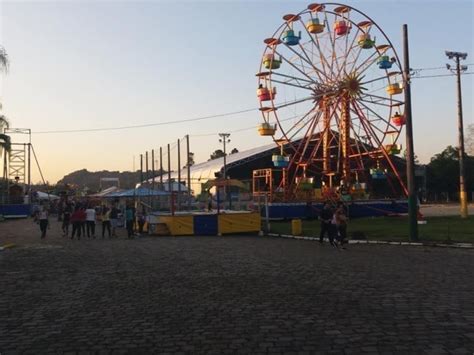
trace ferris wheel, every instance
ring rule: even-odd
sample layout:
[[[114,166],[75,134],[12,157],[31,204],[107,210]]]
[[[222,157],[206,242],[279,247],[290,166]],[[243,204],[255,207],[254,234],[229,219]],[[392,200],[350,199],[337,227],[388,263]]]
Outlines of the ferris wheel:
[[[404,81],[399,58],[392,44],[380,27],[364,13],[352,7],[336,3],[310,4],[298,14],[288,14],[283,17],[284,22],[272,36],[264,40],[265,47],[259,71],[256,75],[258,79],[257,95],[263,120],[258,129],[260,136],[271,136],[281,148],[280,154],[273,155],[273,166],[287,170],[290,192],[311,187],[315,176],[320,176],[324,183],[332,184],[333,180],[348,188],[368,180],[382,180],[391,176],[400,183],[402,191],[406,193],[406,188],[393,162],[393,156],[401,153],[402,148],[398,141],[405,122],[403,97]]]

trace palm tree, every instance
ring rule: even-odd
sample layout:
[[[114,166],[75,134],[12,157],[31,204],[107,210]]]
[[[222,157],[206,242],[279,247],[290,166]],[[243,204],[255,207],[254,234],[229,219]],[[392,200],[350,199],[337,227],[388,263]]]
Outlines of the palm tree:
[[[6,72],[8,70],[9,64],[8,56],[5,50],[1,45],[0,48],[0,71],[4,71]]]
[[[5,116],[0,114],[0,133],[3,133],[3,129],[5,128],[9,128],[9,121]],[[1,103],[0,105],[0,110],[1,108]]]
[[[11,150],[11,140],[10,136],[6,135],[7,134],[0,133],[0,157],[1,157],[3,153],[3,180],[4,186],[0,186],[2,187],[4,191],[3,192],[4,196],[0,196],[1,197],[5,198],[8,187],[7,160],[7,156]]]

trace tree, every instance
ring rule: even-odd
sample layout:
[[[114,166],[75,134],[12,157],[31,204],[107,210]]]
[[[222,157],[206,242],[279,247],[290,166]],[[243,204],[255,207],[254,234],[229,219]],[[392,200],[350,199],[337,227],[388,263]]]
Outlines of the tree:
[[[230,154],[234,154],[239,152],[237,148],[233,148],[231,152],[230,153]]]
[[[0,115],[0,133],[3,133],[3,131],[5,128],[9,128],[9,121],[4,115]]]
[[[0,157],[1,157],[3,153],[3,174],[5,179],[4,184],[4,189],[6,193],[8,182],[8,176],[6,175],[7,163],[7,156],[8,154],[11,150],[11,141],[10,136],[6,135],[7,134],[0,133]]]
[[[210,159],[208,160],[213,160],[218,158],[223,157],[225,156],[224,152],[220,149],[215,150],[210,156]]]
[[[8,56],[5,50],[1,45],[0,48],[0,71],[4,71],[4,72],[8,71],[9,63]]]
[[[427,175],[427,186],[429,191],[440,193],[444,192],[454,194],[458,193],[459,187],[459,152],[458,148],[449,145],[446,149],[432,157],[430,162],[427,166],[428,168]],[[471,178],[474,176],[474,157],[466,156],[465,160],[466,186],[467,190],[471,192],[474,188],[474,179]]]
[[[0,72],[6,72],[8,71],[9,63],[8,56],[5,50],[1,45],[0,47]],[[0,116],[0,133],[3,133],[3,129],[6,127],[7,129],[9,125],[9,123],[5,116],[1,115]],[[0,101],[0,110],[2,109],[2,105]]]

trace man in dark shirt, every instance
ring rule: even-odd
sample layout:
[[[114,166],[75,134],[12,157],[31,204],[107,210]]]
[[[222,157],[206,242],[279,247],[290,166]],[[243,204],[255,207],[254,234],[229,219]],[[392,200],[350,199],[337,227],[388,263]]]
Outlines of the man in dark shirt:
[[[320,215],[321,225],[321,229],[319,238],[319,242],[323,244],[324,235],[327,233],[329,239],[331,244],[333,244],[333,234],[331,228],[332,228],[331,223],[333,216],[333,212],[330,205],[326,202],[324,202],[323,207],[323,208]]]
[[[115,205],[114,205],[111,210],[110,214],[110,218],[112,230],[112,235],[113,237],[117,237],[116,233],[116,229],[118,226],[118,219],[120,211]]]

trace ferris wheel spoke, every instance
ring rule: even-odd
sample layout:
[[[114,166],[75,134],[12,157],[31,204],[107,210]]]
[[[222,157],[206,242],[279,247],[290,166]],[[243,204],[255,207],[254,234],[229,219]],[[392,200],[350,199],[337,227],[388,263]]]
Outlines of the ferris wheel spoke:
[[[398,100],[391,97],[389,98],[377,95],[366,93],[361,96],[363,97],[369,97],[378,99],[379,100],[372,102],[376,104],[379,102],[377,101],[388,101],[393,102],[399,105],[403,104],[403,101]]]
[[[289,49],[302,60],[304,60],[315,72],[318,76],[319,80],[323,80],[322,76],[321,78],[321,73],[324,74],[314,65],[309,57],[307,52],[305,51],[304,46],[299,43],[299,47],[300,47],[304,56],[304,59],[302,55],[296,51],[290,46],[286,45],[287,48]]]
[[[392,128],[395,130],[397,130],[397,128],[391,125],[393,124],[390,123],[390,119],[388,120],[379,115],[379,114],[363,103],[361,102],[357,102],[359,103],[365,108],[377,117],[386,124],[387,124],[387,126]],[[371,124],[371,121],[367,119],[367,121],[381,133],[384,135],[387,132],[380,130],[380,128],[376,125]]]
[[[333,142],[337,142],[338,140],[333,129],[331,129],[331,125],[332,124],[327,124],[319,134],[318,141],[315,148],[312,153],[311,160],[315,157],[323,141],[322,136],[326,134],[330,135],[331,137],[329,138],[327,143],[329,148],[333,147],[332,144]],[[335,104],[336,105],[332,105],[333,111],[329,110],[329,114],[328,121],[330,123],[333,118],[333,116],[336,122],[336,126],[338,126],[338,120],[337,109],[336,109],[341,101],[340,97]]]
[[[373,79],[363,82],[360,83],[360,85],[363,85],[375,82],[382,80],[387,80],[387,76],[383,75],[377,78]]]
[[[286,85],[290,86],[307,90],[313,91],[313,89],[307,86],[303,86],[291,83],[287,81],[281,81],[273,79],[272,78],[272,83],[278,83],[284,85]]]
[[[346,35],[345,42],[346,44],[343,57],[343,62],[340,70],[338,74],[339,77],[342,73],[340,72],[345,68],[347,64],[347,60],[349,56],[349,53],[355,48],[361,48],[358,46],[354,46],[355,41],[357,38],[357,34],[361,31],[359,27],[357,27],[357,31],[353,37],[350,47],[349,45],[348,47],[349,35]],[[345,74],[350,74],[350,72],[348,73],[346,72]],[[349,18],[348,21],[350,21]]]
[[[273,106],[274,109],[279,109],[290,106],[303,102],[311,100],[312,100],[315,98],[312,96],[296,100],[288,103],[284,103],[280,105],[277,105],[279,104]]]
[[[393,172],[398,179],[402,188],[403,188],[404,192],[408,195],[408,191],[406,187],[400,177],[397,170],[389,156],[386,150],[383,148],[382,143],[377,136],[373,130],[373,125],[367,124],[367,129],[373,133],[374,138],[377,142],[380,149],[379,150],[382,154],[390,166]],[[354,102],[355,106],[359,110],[361,115],[365,117],[357,102]]]
[[[287,131],[283,128],[282,123],[283,122],[288,121],[293,118],[295,118],[296,117],[292,117],[283,119],[280,120],[276,114],[275,113],[277,124],[279,128],[282,133],[282,138],[289,142],[290,142],[294,139],[295,135],[295,134],[289,137],[289,131]],[[299,124],[302,121],[311,114],[312,111],[313,113],[313,109],[311,109],[301,117],[298,121]],[[294,127],[297,125],[293,125]],[[303,127],[305,126],[304,124]]]
[[[304,76],[310,80],[311,82],[316,83],[316,81],[308,75],[304,71],[299,68],[293,63],[285,57],[280,53],[276,51],[276,49],[275,48],[275,53],[279,56],[280,56],[282,60],[283,60],[299,72]]]
[[[362,144],[362,140],[358,132],[356,132],[352,127],[352,131],[355,137],[354,142],[355,140],[355,145],[358,152],[360,154],[362,153],[361,148],[362,145],[363,151],[364,149],[367,154],[369,152],[367,148],[367,146]],[[360,127],[359,128],[360,130]]]
[[[369,129],[368,128],[369,124],[370,125],[369,121],[366,117],[362,110],[358,105],[357,103],[353,101],[352,104],[351,110],[356,114],[359,119],[366,136],[365,136],[369,143],[371,148],[378,149],[379,149],[380,145],[373,141],[372,136],[373,138],[373,134],[371,134]],[[367,145],[367,142],[364,142],[365,145]]]
[[[335,43],[336,37],[335,33],[333,38],[331,30],[329,27],[329,22],[327,16],[327,12],[325,12],[325,21],[326,25],[328,28],[329,39],[331,44],[332,49],[331,64],[330,69],[330,73],[334,73],[334,63],[336,54]],[[339,72],[339,67],[337,62],[336,63],[337,69]],[[334,17],[337,18],[337,16]]]
[[[301,159],[304,158],[305,154],[312,139],[314,134],[314,132],[317,127],[320,118],[322,114],[319,110],[315,115],[315,119],[311,120],[311,123],[308,128],[305,135],[304,136],[300,143],[298,148],[298,152],[300,152],[299,162],[301,162]]]
[[[359,75],[361,75],[370,68],[371,68],[374,63],[378,60],[378,57],[373,58],[377,53],[378,52],[374,52],[374,53],[365,59],[354,71]]]
[[[300,22],[304,28],[310,39],[313,45],[317,50],[321,61],[322,71],[325,77],[327,77],[326,69],[325,66],[325,62],[329,67],[329,64],[326,59],[322,54],[322,52],[319,45],[319,41],[318,36],[315,36],[316,40],[316,42],[312,35],[308,30],[304,22],[303,22],[300,17]],[[314,53],[312,53],[313,55],[314,57]]]
[[[288,129],[286,133],[287,133],[288,136],[295,128],[297,130],[288,138],[291,139],[292,139],[296,137],[303,129],[309,122],[309,119],[308,121],[301,124],[310,114],[314,112],[314,110],[313,108],[310,110]],[[317,114],[316,112],[315,115]]]
[[[363,46],[358,46],[359,49],[355,58],[352,66],[350,71],[351,73],[354,72],[354,69],[360,56],[363,51]],[[360,27],[358,25],[357,27],[359,31],[356,33],[362,32],[365,34],[370,34],[370,32],[372,28],[372,26],[370,26],[366,32],[361,31]],[[354,38],[354,42],[357,37],[356,35]]]
[[[391,108],[392,107],[394,106],[390,104],[386,104],[381,102],[376,101],[378,102],[371,100],[367,100],[360,98],[357,100],[371,104],[383,106]]]
[[[299,77],[287,75],[288,74],[284,74],[277,72],[272,72],[271,74],[272,76],[275,75],[279,76],[293,80],[294,80],[297,82],[304,82],[310,84],[314,84],[314,81],[305,79]]]

